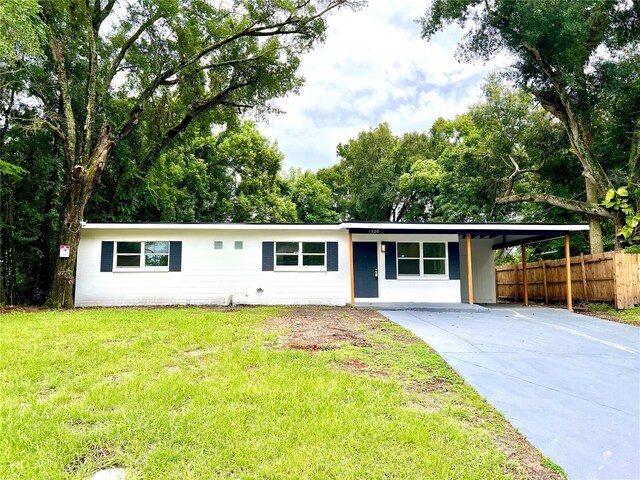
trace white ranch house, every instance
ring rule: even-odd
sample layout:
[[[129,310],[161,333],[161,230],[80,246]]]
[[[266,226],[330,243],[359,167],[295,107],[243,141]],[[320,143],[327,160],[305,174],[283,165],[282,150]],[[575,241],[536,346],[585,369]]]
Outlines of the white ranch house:
[[[345,222],[337,224],[197,224],[87,223],[83,225],[78,253],[75,306],[193,305],[249,304],[254,305],[299,304],[344,305],[358,303],[496,303],[493,250],[565,236],[572,232],[588,230],[587,225],[388,223]]]

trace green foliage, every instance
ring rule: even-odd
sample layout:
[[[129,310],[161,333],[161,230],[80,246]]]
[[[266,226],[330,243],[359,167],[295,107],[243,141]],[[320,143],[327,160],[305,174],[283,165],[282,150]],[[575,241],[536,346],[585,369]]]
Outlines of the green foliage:
[[[392,215],[394,201],[397,195],[397,188],[395,182],[398,176],[394,171],[396,164],[393,157],[393,152],[397,145],[398,140],[391,132],[388,124],[381,124],[376,128],[367,132],[361,132],[357,138],[346,143],[338,145],[337,152],[343,166],[349,188],[350,197],[349,214],[351,218],[359,220],[389,220]]]
[[[297,214],[297,221],[304,223],[334,223],[339,220],[339,216],[334,207],[331,189],[319,179],[317,175],[312,172],[308,171],[303,172],[299,169],[291,169],[288,174],[283,178],[283,183],[286,193],[286,198],[290,199],[295,205]]]
[[[2,192],[2,253],[3,265],[0,301],[10,296],[9,301],[40,302],[41,279],[53,279],[51,305],[72,299],[72,283],[60,279],[74,276],[74,258],[58,260],[53,273],[50,267],[56,243],[76,244],[82,220],[145,221],[296,221],[296,206],[284,195],[278,174],[282,160],[281,154],[252,128],[241,125],[239,119],[245,111],[252,110],[258,118],[274,111],[272,100],[297,90],[303,84],[298,72],[300,57],[324,39],[326,14],[333,9],[358,6],[358,2],[339,0],[301,2],[248,0],[218,3],[199,0],[113,1],[0,0],[0,113],[0,162],[0,174],[26,169],[34,197],[23,205],[6,201],[29,193],[26,182],[11,182],[11,190]],[[37,136],[45,153],[31,162],[29,143]],[[17,223],[17,215],[32,212]],[[32,228],[42,232],[33,236]]]
[[[431,159],[424,159],[418,156],[415,156],[410,159],[411,165],[408,172],[402,174],[399,179],[399,190],[404,199],[412,199],[411,203],[405,214],[404,218],[409,221],[414,221],[424,218],[431,208],[440,190],[440,184],[442,180],[443,171],[440,165]]]
[[[388,124],[382,124],[367,132],[361,132],[358,137],[338,146],[337,151],[340,160],[337,165],[318,171],[318,178],[328,186],[333,193],[333,202],[342,219],[383,221],[422,220],[428,218],[436,192],[430,189],[435,188],[434,177],[440,175],[434,163],[429,163],[431,148],[430,138],[427,134],[415,132],[406,134],[400,137],[393,135]]]
[[[513,60],[509,73],[515,84],[535,96],[542,107],[553,115],[564,128],[571,145],[571,152],[579,163],[574,175],[582,171],[585,194],[577,203],[571,193],[555,188],[555,182],[550,181],[543,191],[520,195],[516,192],[508,199],[515,202],[535,197],[533,201],[561,205],[566,209],[587,213],[601,219],[609,218],[606,210],[601,208],[601,201],[612,185],[627,184],[631,195],[636,199],[636,211],[640,197],[633,193],[639,188],[640,130],[640,88],[638,47],[640,40],[640,2],[623,0],[590,0],[572,1],[542,0],[433,0],[422,20],[424,38],[431,38],[449,24],[458,23],[468,31],[459,45],[458,54],[465,62],[480,58],[486,60],[503,51],[508,52]],[[595,248],[600,249],[599,228],[591,228]]]
[[[0,160],[0,174],[4,174],[12,176],[20,176],[28,172],[19,166],[3,161],[5,160]]]
[[[526,92],[507,86],[495,75],[483,86],[484,98],[466,113],[450,120],[438,119],[427,133],[409,133],[402,136],[393,136],[388,125],[384,124],[338,147],[340,164],[318,171],[318,177],[332,190],[334,203],[343,218],[359,220],[430,221],[500,221],[561,222],[580,221],[581,217],[558,208],[529,204],[496,205],[496,201],[509,187],[508,177],[518,168],[518,181],[512,185],[515,193],[551,191],[559,195],[580,196],[585,185],[574,173],[579,164],[571,154],[564,131]]]
[[[38,0],[0,0],[0,60],[12,60],[24,55],[31,55],[39,53],[39,38],[42,26],[38,19],[38,15],[40,8]]]
[[[285,198],[279,176],[283,156],[272,143],[258,132],[256,126],[250,122],[243,122],[238,126],[214,135],[206,128],[192,130],[166,150],[146,172],[139,172],[136,167],[134,151],[126,150],[130,164],[115,158],[111,169],[105,176],[105,181],[86,213],[93,221],[124,221],[197,222],[292,222],[296,220],[295,205]]]
[[[620,187],[616,189],[610,189],[606,194],[603,203],[605,207],[614,211],[622,220],[619,230],[618,235],[623,237],[629,244],[640,243],[640,213],[636,213],[630,201],[628,188],[624,187]]]

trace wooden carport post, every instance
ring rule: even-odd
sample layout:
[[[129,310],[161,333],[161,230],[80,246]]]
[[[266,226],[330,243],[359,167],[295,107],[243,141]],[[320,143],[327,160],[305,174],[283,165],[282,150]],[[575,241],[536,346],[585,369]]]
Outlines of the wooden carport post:
[[[523,296],[524,294],[523,304],[528,307],[528,286],[527,269],[526,248],[526,244],[522,244],[521,248],[522,250],[522,254],[523,276]]]
[[[474,299],[472,267],[472,257],[471,238],[471,234],[467,232],[466,237],[467,263],[468,290],[469,292],[469,304],[474,304]]]
[[[567,306],[568,310],[573,311],[572,305],[571,272],[570,242],[570,237],[568,233],[565,236],[565,250],[566,272],[566,284],[567,302]]]

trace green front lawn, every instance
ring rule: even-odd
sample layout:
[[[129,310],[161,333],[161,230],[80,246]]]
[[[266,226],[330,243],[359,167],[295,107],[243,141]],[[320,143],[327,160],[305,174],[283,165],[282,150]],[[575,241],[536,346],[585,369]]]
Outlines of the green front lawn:
[[[530,447],[512,427],[471,389],[429,347],[399,327],[381,320],[355,328],[366,342],[287,348],[296,340],[286,322],[269,324],[283,312],[278,308],[246,308],[233,311],[187,308],[183,309],[121,309],[7,314],[0,316],[0,478],[25,479],[87,478],[98,470],[111,467],[127,468],[130,478],[186,479],[193,478],[398,478],[556,478],[554,466]],[[351,309],[334,309],[347,317]]]

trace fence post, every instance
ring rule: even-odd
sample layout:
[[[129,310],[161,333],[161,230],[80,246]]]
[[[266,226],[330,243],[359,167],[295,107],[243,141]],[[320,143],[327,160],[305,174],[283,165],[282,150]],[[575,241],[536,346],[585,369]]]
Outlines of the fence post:
[[[514,264],[514,289],[515,287],[514,302],[518,303],[519,296],[518,295],[518,288],[519,284],[518,277],[518,268],[517,264]]]
[[[581,251],[580,255],[581,265],[581,271],[583,286],[584,295],[584,299],[585,303],[589,303],[589,300],[587,288],[588,287],[586,275],[586,269],[584,259],[584,255]]]
[[[612,264],[613,280],[613,287],[614,305],[616,309],[620,309],[620,302],[618,288],[618,282],[617,261],[616,256],[618,252],[613,252],[611,259]]]
[[[544,303],[547,304],[549,303],[548,292],[547,280],[546,271],[546,260],[543,260],[542,263],[543,280],[544,296]]]
[[[529,303],[528,300],[528,278],[527,265],[526,252],[526,248],[525,244],[522,244],[522,254],[523,276],[523,302],[526,307]]]
[[[471,234],[467,232],[466,237],[467,265],[468,289],[469,300],[468,304],[474,304],[474,289],[473,284],[472,261],[472,245]]]
[[[571,311],[573,310],[572,292],[571,273],[571,268],[570,245],[570,238],[569,234],[565,234],[565,251],[566,273],[566,289],[567,305],[567,309]]]

